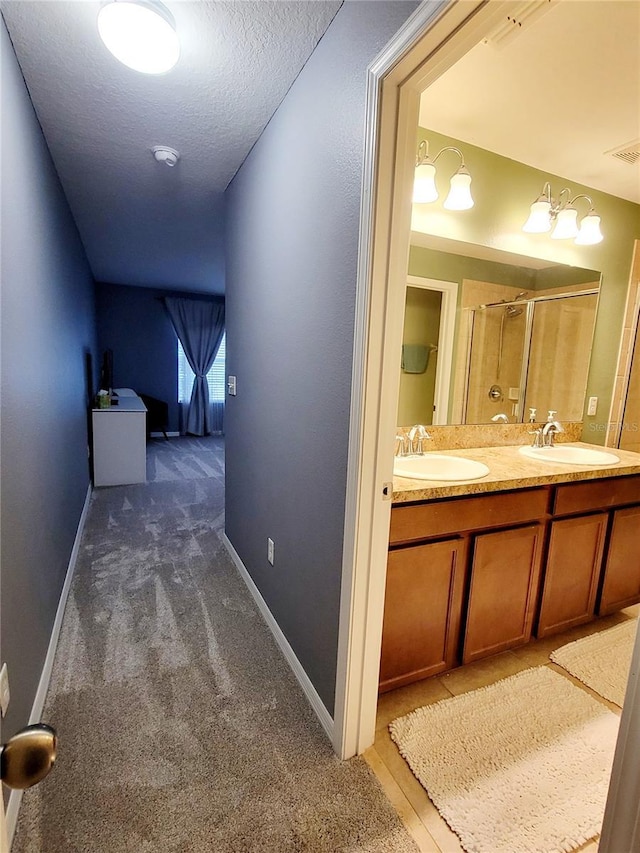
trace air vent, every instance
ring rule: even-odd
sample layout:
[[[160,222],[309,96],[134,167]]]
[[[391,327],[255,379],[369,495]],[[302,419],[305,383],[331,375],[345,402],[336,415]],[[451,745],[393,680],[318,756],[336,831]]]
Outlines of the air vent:
[[[537,20],[553,6],[557,4],[560,0],[527,0],[522,3],[512,3],[513,7],[492,33],[482,41],[486,44],[490,44],[496,47],[503,47],[511,41],[525,29]]]
[[[640,140],[637,141],[630,143],[618,148],[605,152],[605,154],[609,154],[615,158],[634,166],[640,159]]]

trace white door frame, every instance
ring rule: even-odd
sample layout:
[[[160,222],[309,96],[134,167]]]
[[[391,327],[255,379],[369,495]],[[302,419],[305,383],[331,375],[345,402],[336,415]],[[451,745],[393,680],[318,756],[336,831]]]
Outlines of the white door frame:
[[[425,0],[369,69],[367,84],[366,121],[354,346],[354,359],[345,516],[344,547],[334,719],[334,749],[343,759],[361,753],[374,743],[391,499],[395,421],[399,382],[397,355],[401,346],[411,222],[411,199],[420,93],[505,18],[511,4],[502,0]],[[604,823],[606,833],[615,813],[618,832],[614,848],[603,830],[599,853],[633,849],[632,835],[640,825],[640,775],[637,761],[624,761],[627,738],[620,735]],[[640,720],[640,655],[638,640],[622,720]],[[624,803],[617,792],[624,792]]]
[[[454,348],[458,283],[408,275],[407,280],[407,286],[416,287],[440,293],[442,297],[440,314],[434,397],[434,404],[433,425],[447,425]]]
[[[411,223],[411,189],[413,180],[420,93],[465,54],[493,27],[501,22],[510,6],[509,0],[424,0],[369,69],[366,95],[365,136],[349,446],[333,742],[336,753],[344,759],[363,752],[374,740],[386,570],[396,413],[400,373],[396,366],[401,346]]]

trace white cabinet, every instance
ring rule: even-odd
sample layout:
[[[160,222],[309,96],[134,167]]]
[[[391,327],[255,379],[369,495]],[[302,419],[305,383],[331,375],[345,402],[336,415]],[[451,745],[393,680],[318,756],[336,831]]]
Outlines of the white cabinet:
[[[106,409],[92,408],[94,486],[111,486],[146,482],[146,408],[139,396],[118,397],[118,405]]]

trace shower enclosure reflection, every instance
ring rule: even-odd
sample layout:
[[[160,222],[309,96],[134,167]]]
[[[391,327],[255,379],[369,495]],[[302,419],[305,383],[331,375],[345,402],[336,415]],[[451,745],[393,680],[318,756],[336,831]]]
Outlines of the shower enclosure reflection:
[[[530,409],[536,409],[535,421],[545,420],[549,410],[556,410],[561,421],[582,421],[601,277],[598,271],[505,252],[488,247],[412,232],[412,248],[407,281],[397,424],[471,424],[530,421]]]
[[[527,293],[520,293],[513,302],[482,306],[468,310],[468,364],[460,423],[486,423],[504,412],[510,422],[522,422],[530,419],[545,420],[548,410],[556,410],[560,419],[569,421],[582,419],[598,293],[594,290],[555,296],[527,297]]]

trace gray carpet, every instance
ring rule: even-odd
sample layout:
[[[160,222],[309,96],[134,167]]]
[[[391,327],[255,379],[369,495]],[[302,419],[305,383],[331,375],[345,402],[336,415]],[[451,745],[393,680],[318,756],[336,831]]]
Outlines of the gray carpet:
[[[163,853],[167,852],[276,853],[353,851],[407,853],[417,850],[363,760],[338,761],[220,541],[224,526],[224,456],[222,439],[182,439],[149,443],[149,483],[94,491],[43,718],[57,728],[60,740],[58,765],[45,781],[25,794],[12,853]]]

